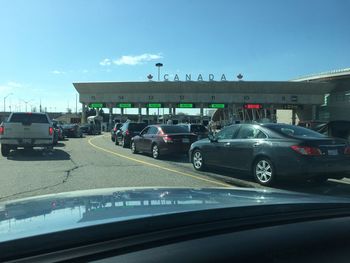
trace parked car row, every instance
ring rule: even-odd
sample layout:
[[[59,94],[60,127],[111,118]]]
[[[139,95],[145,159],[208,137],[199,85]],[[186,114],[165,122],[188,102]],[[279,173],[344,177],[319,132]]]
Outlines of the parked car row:
[[[226,127],[216,134],[205,135],[205,130],[192,124],[170,125],[148,125],[130,122],[123,124],[118,130],[118,125],[115,126],[115,142],[125,147],[130,146],[132,153],[144,153],[151,154],[153,158],[158,159],[165,155],[187,153],[195,170],[202,171],[211,166],[233,169],[251,174],[259,184],[267,186],[274,184],[280,178],[309,179],[319,182],[325,181],[329,178],[341,179],[345,177],[350,177],[350,144],[346,139],[330,137],[309,129],[293,125],[269,123],[263,124],[234,124]],[[204,133],[199,135],[194,132]],[[207,137],[201,140],[201,136]]]
[[[90,123],[89,123],[81,125],[75,124],[61,124],[55,120],[52,120],[53,126],[55,130],[54,143],[57,143],[58,140],[62,140],[67,137],[74,138],[79,138],[83,137],[83,134],[94,135],[101,134],[101,129],[98,128],[101,128],[95,125]]]

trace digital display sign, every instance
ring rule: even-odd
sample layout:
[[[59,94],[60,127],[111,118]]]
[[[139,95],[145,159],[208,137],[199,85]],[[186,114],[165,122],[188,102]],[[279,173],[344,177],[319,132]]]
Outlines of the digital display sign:
[[[92,103],[88,106],[91,108],[101,108],[105,107],[105,103]]]
[[[213,103],[215,104],[209,104],[209,108],[225,108],[225,104],[217,103]]]
[[[262,107],[263,109],[262,104],[245,104],[244,107],[246,109],[262,109]]]
[[[191,103],[181,103],[177,105],[179,106],[177,107],[182,108],[192,108],[195,106]]]
[[[134,106],[130,103],[118,103],[117,106],[119,108],[131,108]]]
[[[162,108],[162,104],[160,103],[150,103],[146,105],[148,106],[146,107],[151,108]]]

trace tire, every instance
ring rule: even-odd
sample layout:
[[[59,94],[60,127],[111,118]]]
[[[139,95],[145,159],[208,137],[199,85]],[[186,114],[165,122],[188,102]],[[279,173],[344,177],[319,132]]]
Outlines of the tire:
[[[133,154],[137,154],[138,152],[136,148],[135,142],[133,140],[131,143],[131,151]]]
[[[8,156],[10,152],[10,147],[8,145],[4,144],[2,144],[1,147],[1,153],[3,157],[8,157]]]
[[[115,139],[115,145],[119,145],[119,142],[117,136]]]
[[[115,142],[115,137],[112,136],[111,138],[112,142]]]
[[[155,159],[160,159],[160,153],[159,148],[157,144],[153,144],[152,147],[152,157]]]
[[[194,150],[192,154],[192,158],[191,158],[194,169],[198,171],[202,171],[205,170],[205,165],[203,161],[203,156],[201,151],[197,149],[195,150]]]
[[[126,147],[125,137],[123,137],[121,143],[122,148],[126,148],[127,146]]]
[[[276,177],[275,170],[273,164],[269,159],[265,157],[261,157],[254,162],[253,169],[253,174],[255,181],[261,185],[266,186],[270,186],[276,181]]]

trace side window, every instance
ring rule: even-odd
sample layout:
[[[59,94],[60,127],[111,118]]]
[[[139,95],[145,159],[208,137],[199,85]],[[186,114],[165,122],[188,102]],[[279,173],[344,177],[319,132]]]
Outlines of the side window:
[[[262,139],[267,138],[267,136],[261,131],[257,129],[256,130],[258,131],[255,137],[255,138]]]
[[[237,139],[254,139],[258,138],[260,139],[267,138],[267,136],[261,131],[256,127],[248,125],[243,125],[245,126],[242,126],[237,135]]]
[[[216,139],[220,140],[227,139],[233,139],[233,137],[238,127],[239,126],[230,126],[226,128],[225,128],[216,135]]]
[[[155,135],[158,131],[157,127],[150,127],[147,133],[149,135]]]
[[[150,127],[147,127],[145,128],[141,131],[142,136],[143,135],[147,134],[150,129]]]

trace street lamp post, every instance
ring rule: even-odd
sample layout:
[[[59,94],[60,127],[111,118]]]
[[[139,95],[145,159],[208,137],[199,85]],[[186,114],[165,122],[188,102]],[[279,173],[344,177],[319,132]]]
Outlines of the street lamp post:
[[[6,100],[8,96],[13,95],[13,93],[9,93],[9,94],[5,96],[3,100],[4,104],[4,112],[6,112]]]
[[[28,101],[22,100],[25,104],[25,110],[27,113],[27,106],[29,102],[33,101],[34,100],[32,99]]]
[[[156,63],[155,65],[158,69],[158,83],[160,80],[160,68],[164,66],[163,65],[162,63]],[[157,121],[159,124],[159,107],[158,109]]]
[[[155,66],[158,67],[158,81],[160,81],[160,68],[164,65],[161,63],[156,63]]]

